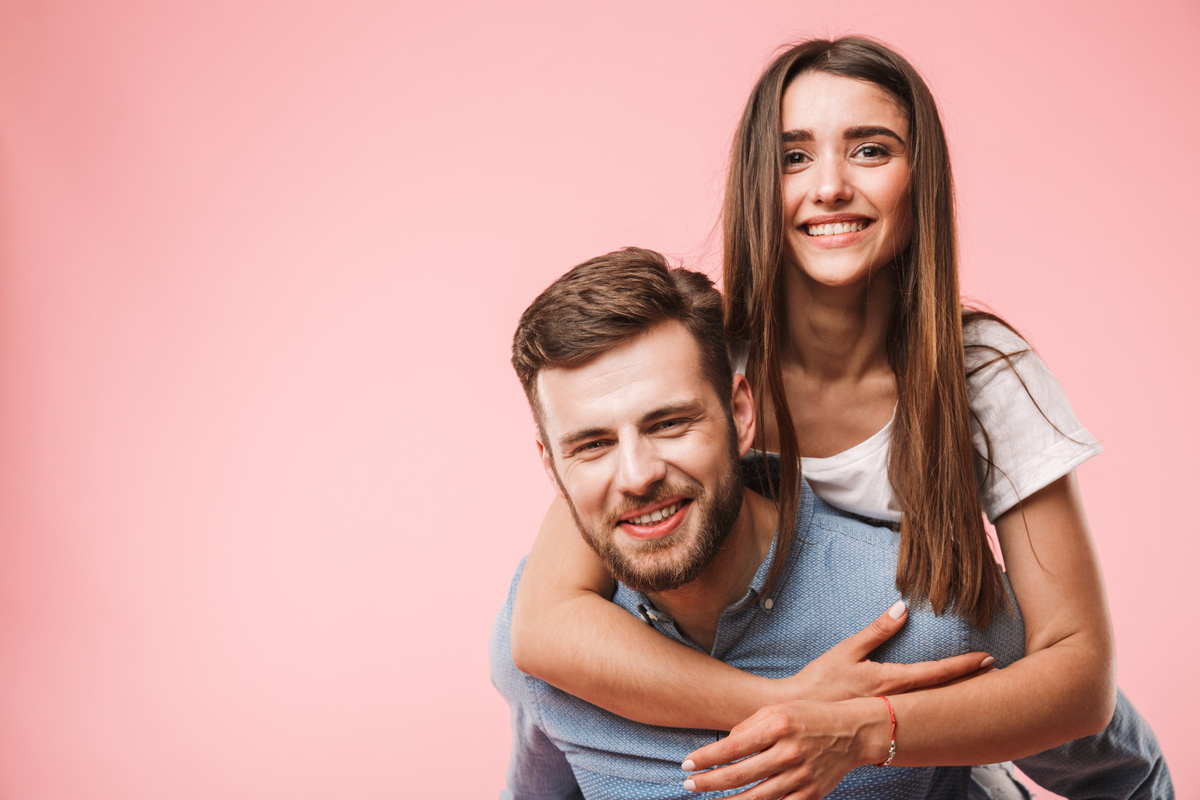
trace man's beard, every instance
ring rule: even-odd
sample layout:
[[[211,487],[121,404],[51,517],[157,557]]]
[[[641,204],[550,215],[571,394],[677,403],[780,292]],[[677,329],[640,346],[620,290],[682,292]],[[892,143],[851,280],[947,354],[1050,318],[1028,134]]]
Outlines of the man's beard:
[[[567,501],[578,527],[586,540],[616,579],[634,590],[651,593],[673,590],[693,581],[710,565],[727,538],[740,512],[744,494],[738,461],[734,458],[710,494],[697,480],[689,479],[676,483],[659,483],[645,496],[627,498],[617,507],[607,510],[599,532],[590,528],[582,520],[568,495]],[[619,520],[625,514],[669,498],[681,496],[692,498],[688,515],[698,515],[696,519],[685,520],[679,529],[662,538],[638,542],[626,542],[624,549],[616,544],[616,533]],[[683,540],[689,529],[694,530],[689,540]],[[678,552],[668,555],[675,548]]]

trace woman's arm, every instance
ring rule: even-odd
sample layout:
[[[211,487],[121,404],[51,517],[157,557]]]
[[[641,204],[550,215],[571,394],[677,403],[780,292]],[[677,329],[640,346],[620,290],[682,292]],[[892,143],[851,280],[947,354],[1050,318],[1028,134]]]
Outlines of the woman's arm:
[[[895,765],[967,765],[1019,758],[1104,729],[1111,717],[1115,701],[1113,639],[1101,573],[1074,476],[1072,472],[1037,493],[999,519],[996,526],[1011,583],[1025,620],[1026,656],[1009,667],[950,685],[890,697],[897,720]],[[887,708],[881,699],[867,698],[834,703],[790,703],[763,710],[734,730],[728,738],[692,753],[690,768],[701,769],[759,753],[751,758],[690,778],[697,792],[733,788],[759,779],[764,781],[738,798],[778,797],[788,791],[827,792],[852,768],[885,760],[891,738]]]
[[[744,672],[666,637],[608,600],[615,585],[602,564],[579,534],[565,502],[557,497],[548,511],[521,578],[514,605],[511,635],[513,660],[518,668],[578,697],[629,719],[664,726],[726,730],[764,706],[798,697],[829,700],[872,695],[938,684],[977,669],[983,659],[981,652],[912,665],[878,664],[867,660],[867,655],[902,627],[907,609],[895,607],[790,678],[775,681]]]
[[[668,638],[609,601],[615,585],[604,566],[579,533],[563,498],[555,498],[544,520],[521,577],[514,604],[511,636],[513,660],[518,668],[580,698],[636,721],[660,725],[726,730],[761,707],[781,699],[772,692],[773,681],[746,673]]]
[[[996,527],[1011,584],[1024,618],[1027,656],[1007,668],[953,687],[898,697],[897,714],[907,713],[916,722],[929,721],[916,730],[911,749],[926,763],[973,764],[1022,757],[1104,729],[1113,715],[1116,693],[1114,640],[1100,565],[1085,516],[1075,474],[1070,472],[998,519]],[[988,703],[993,703],[988,724],[964,726],[953,744],[931,730],[929,725],[956,715],[968,716],[958,701],[970,702],[978,712],[987,714]]]

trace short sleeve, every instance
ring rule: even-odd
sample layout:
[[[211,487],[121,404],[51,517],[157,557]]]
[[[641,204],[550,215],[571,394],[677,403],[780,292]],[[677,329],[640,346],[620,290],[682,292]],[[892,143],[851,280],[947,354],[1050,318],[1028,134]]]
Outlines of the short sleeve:
[[[1000,323],[987,320],[966,325],[964,336],[969,399],[974,416],[972,420],[972,438],[977,457],[977,472],[981,480],[980,498],[984,511],[993,522],[1016,504],[1101,452],[1103,448],[1076,418],[1061,387],[1039,356],[1016,334]],[[990,454],[990,469],[984,454]]]
[[[512,731],[512,748],[505,789],[500,796],[502,800],[582,800],[583,795],[565,755],[541,728],[534,684],[537,680],[520,672],[512,661],[510,635],[513,600],[523,565],[523,561],[513,580],[507,601],[498,614],[490,641],[489,648],[492,682],[510,706]]]

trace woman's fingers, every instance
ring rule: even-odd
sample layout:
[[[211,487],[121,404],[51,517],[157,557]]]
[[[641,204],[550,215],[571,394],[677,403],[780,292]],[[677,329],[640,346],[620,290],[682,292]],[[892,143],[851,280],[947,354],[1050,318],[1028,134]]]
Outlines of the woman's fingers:
[[[843,651],[855,661],[860,661],[901,629],[907,617],[907,608],[902,600],[897,602],[861,631],[847,638],[833,648],[829,652]]]
[[[907,609],[903,601],[899,601],[859,632],[844,640],[818,659],[843,660],[873,668],[876,672],[876,679],[862,688],[861,694],[887,694],[934,686],[965,676],[992,663],[991,657],[981,652],[971,653],[934,661],[919,662],[915,664],[874,663],[866,660],[869,654],[887,641],[903,627],[907,617]],[[851,666],[845,663],[841,668]]]
[[[879,663],[880,679],[877,694],[899,693],[916,689],[940,685],[990,666],[995,660],[984,652],[975,652],[934,661],[919,662],[914,664]]]
[[[764,711],[760,711],[755,716],[740,724],[725,738],[697,750],[690,754],[681,767],[686,771],[702,770],[746,758],[767,748],[779,738],[779,734],[772,735],[772,728],[764,723]]]
[[[741,761],[703,772],[695,772],[688,776],[683,786],[689,791],[702,792],[722,791],[750,785],[770,778],[782,769],[782,765],[773,765],[764,760],[764,753]]]
[[[756,721],[726,739],[695,751],[682,766],[689,773],[684,788],[697,792],[719,791],[749,787],[736,797],[746,800],[775,800],[784,796],[816,800],[831,791],[850,770],[862,763],[856,747],[857,736],[864,730],[864,703],[860,700],[836,703],[797,701],[772,707]],[[877,714],[876,701],[871,701],[870,714]]]
[[[818,800],[823,794],[820,789],[809,781],[800,787],[795,785],[796,776],[790,776],[791,781],[781,775],[774,775],[739,793],[728,796],[725,800]],[[694,786],[694,780],[692,788],[685,782],[685,790],[697,792],[710,791]]]

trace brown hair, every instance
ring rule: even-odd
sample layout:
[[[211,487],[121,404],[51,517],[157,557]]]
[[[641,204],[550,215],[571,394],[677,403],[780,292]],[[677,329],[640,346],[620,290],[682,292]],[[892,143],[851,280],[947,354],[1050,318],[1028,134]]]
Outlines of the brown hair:
[[[669,266],[665,258],[657,252],[638,248],[627,248],[594,258],[571,269],[547,288],[523,313],[513,339],[512,362],[541,429],[542,413],[537,391],[537,375],[542,369],[579,366],[665,321],[678,321],[699,345],[701,368],[726,409],[731,401],[732,375],[723,327],[721,297],[709,278],[703,274]]]
[[[896,586],[904,596],[928,601],[937,614],[949,609],[978,625],[985,624],[1005,595],[983,524],[970,430],[971,412],[967,394],[957,262],[954,197],[947,144],[934,99],[920,75],[904,58],[876,41],[856,36],[832,40],[810,40],[786,50],[770,64],[751,92],[734,141],[723,216],[726,331],[732,339],[749,342],[749,372],[754,396],[760,405],[768,395],[775,413],[780,452],[780,557],[791,537],[784,534],[798,507],[799,447],[782,380],[780,353],[788,331],[783,297],[784,225],[781,184],[781,104],[784,91],[795,76],[816,70],[868,82],[888,93],[907,114],[910,127],[911,241],[894,262],[898,285],[887,334],[887,359],[897,378],[898,398],[889,457],[889,479],[903,512]],[[774,584],[784,560],[777,556],[767,583]]]

